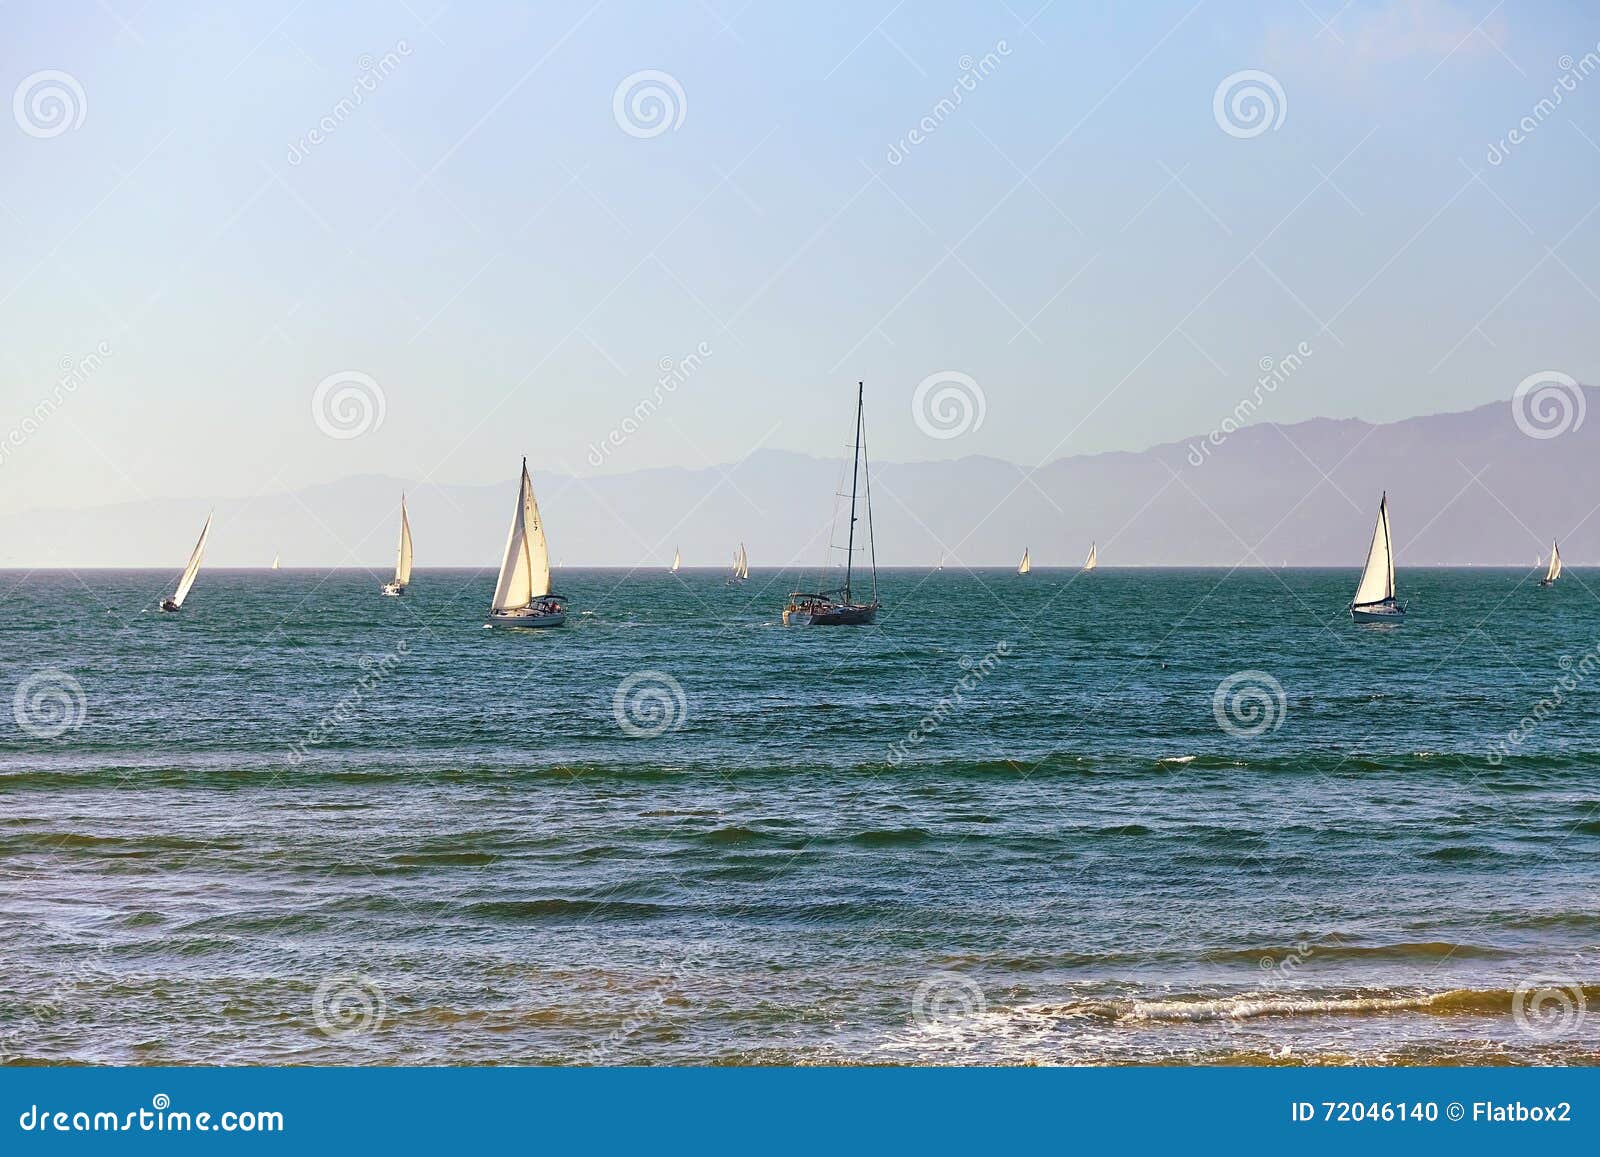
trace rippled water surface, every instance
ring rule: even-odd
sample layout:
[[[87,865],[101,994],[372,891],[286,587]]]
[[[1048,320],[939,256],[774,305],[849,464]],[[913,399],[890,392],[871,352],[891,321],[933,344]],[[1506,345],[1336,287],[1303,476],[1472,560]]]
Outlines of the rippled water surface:
[[[1412,614],[1399,629],[1352,627],[1344,613],[1354,572],[1101,571],[886,573],[875,629],[784,629],[777,612],[800,576],[758,571],[739,587],[710,572],[563,572],[574,615],[559,632],[485,631],[492,574],[420,570],[406,599],[382,599],[366,572],[205,572],[181,615],[154,612],[170,576],[143,571],[0,575],[0,689],[13,708],[0,735],[0,1054],[10,1061],[118,1063],[895,1063],[1348,1062],[1600,1063],[1600,607],[1600,574],[1571,570],[1554,590],[1538,590],[1531,571],[1401,571]]]

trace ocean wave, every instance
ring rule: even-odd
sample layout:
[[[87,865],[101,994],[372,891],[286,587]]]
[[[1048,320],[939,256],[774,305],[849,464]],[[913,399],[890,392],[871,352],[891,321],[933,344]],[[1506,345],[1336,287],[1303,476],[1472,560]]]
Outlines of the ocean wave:
[[[1520,995],[1505,989],[1452,989],[1440,991],[1374,990],[1314,995],[1261,992],[1218,997],[1203,996],[1150,999],[1076,1001],[1064,1004],[1023,1006],[1017,1012],[1065,1020],[1094,1020],[1125,1024],[1187,1023],[1265,1018],[1328,1017],[1363,1017],[1418,1013],[1445,1016],[1468,1014],[1511,1014]],[[1583,985],[1571,991],[1582,996],[1585,1006],[1600,999],[1600,985]]]

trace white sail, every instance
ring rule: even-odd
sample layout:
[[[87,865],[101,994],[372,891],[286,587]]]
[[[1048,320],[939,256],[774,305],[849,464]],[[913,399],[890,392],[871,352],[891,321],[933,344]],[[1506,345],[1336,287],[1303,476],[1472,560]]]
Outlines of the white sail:
[[[174,606],[181,607],[194,583],[199,571],[212,517],[209,513],[200,536],[194,548],[171,600]]]
[[[547,543],[524,459],[517,503],[496,588],[492,609],[497,613],[520,609],[550,593],[550,570]]]
[[[397,555],[397,563],[394,580],[395,585],[403,587],[409,584],[412,570],[413,556],[412,539],[404,497],[402,496],[400,536]]]
[[[1357,607],[1385,602],[1394,598],[1395,592],[1392,541],[1385,493],[1382,499],[1372,541],[1360,582],[1351,605]]]
[[[275,554],[274,559],[271,565],[271,569],[275,571],[280,569],[280,555]]]
[[[733,566],[733,577],[737,579],[748,579],[749,569],[747,555],[744,545],[741,541],[735,554]]]
[[[1551,556],[1545,582],[1554,582],[1561,574],[1562,567],[1557,543],[1553,543]]]
[[[1098,564],[1096,544],[1092,541],[1090,550],[1083,568],[1086,571],[1092,570],[1096,568]]]
[[[1017,569],[1017,574],[1027,574],[1031,572],[1031,563],[1028,548],[1025,548],[1024,554]]]
[[[676,547],[672,564],[670,568],[672,572],[676,572],[680,569],[681,563],[681,555]]]

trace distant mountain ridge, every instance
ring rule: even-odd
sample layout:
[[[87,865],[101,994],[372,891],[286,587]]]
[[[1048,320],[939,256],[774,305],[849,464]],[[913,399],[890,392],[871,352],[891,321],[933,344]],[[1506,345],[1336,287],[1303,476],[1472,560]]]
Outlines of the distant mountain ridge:
[[[1102,565],[1360,565],[1382,490],[1389,492],[1398,563],[1405,565],[1529,565],[1558,537],[1569,566],[1600,562],[1600,423],[1577,422],[1554,437],[1526,434],[1507,401],[1467,410],[1384,423],[1319,418],[1288,425],[1260,423],[1146,449],[1059,458],[1035,469],[988,457],[874,464],[871,476],[879,565],[1011,566],[1029,546],[1036,567],[1079,566],[1095,539]],[[665,567],[679,547],[686,566],[729,565],[737,542],[745,541],[753,568],[822,564],[841,464],[787,451],[763,450],[730,465],[702,469],[656,468],[587,478],[533,471],[554,561],[568,565]],[[406,491],[419,566],[498,566],[515,491],[515,463],[508,463],[503,485],[451,487],[371,474],[272,495],[219,500],[206,562],[220,566],[266,566],[279,553],[285,566],[365,566],[379,573],[393,567],[401,490]],[[0,516],[0,566],[181,566],[212,500],[198,497]],[[1584,404],[1600,400],[1600,391],[1583,387]]]

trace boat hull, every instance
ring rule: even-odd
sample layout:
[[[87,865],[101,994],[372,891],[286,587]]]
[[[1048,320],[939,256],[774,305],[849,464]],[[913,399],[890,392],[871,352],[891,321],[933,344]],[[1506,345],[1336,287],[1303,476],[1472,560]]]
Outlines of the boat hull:
[[[176,613],[181,611],[181,606],[171,599],[165,599],[159,605],[159,610],[163,612]]]
[[[1556,584],[1554,579],[1543,579],[1537,584],[1541,587],[1550,587]]]
[[[838,626],[871,625],[875,620],[878,604],[860,605],[834,605],[825,606],[809,605],[796,605],[786,608],[783,614],[784,625]]]
[[[1361,607],[1351,606],[1350,611],[1353,620],[1358,623],[1387,623],[1392,624],[1404,621],[1406,612],[1403,606],[1391,602]]]
[[[527,607],[500,612],[491,611],[488,617],[488,626],[530,629],[560,627],[566,622],[566,610],[564,604],[554,600],[542,600]]]
[[[405,585],[392,582],[383,585],[380,589],[381,594],[388,597],[401,597],[406,589]]]

